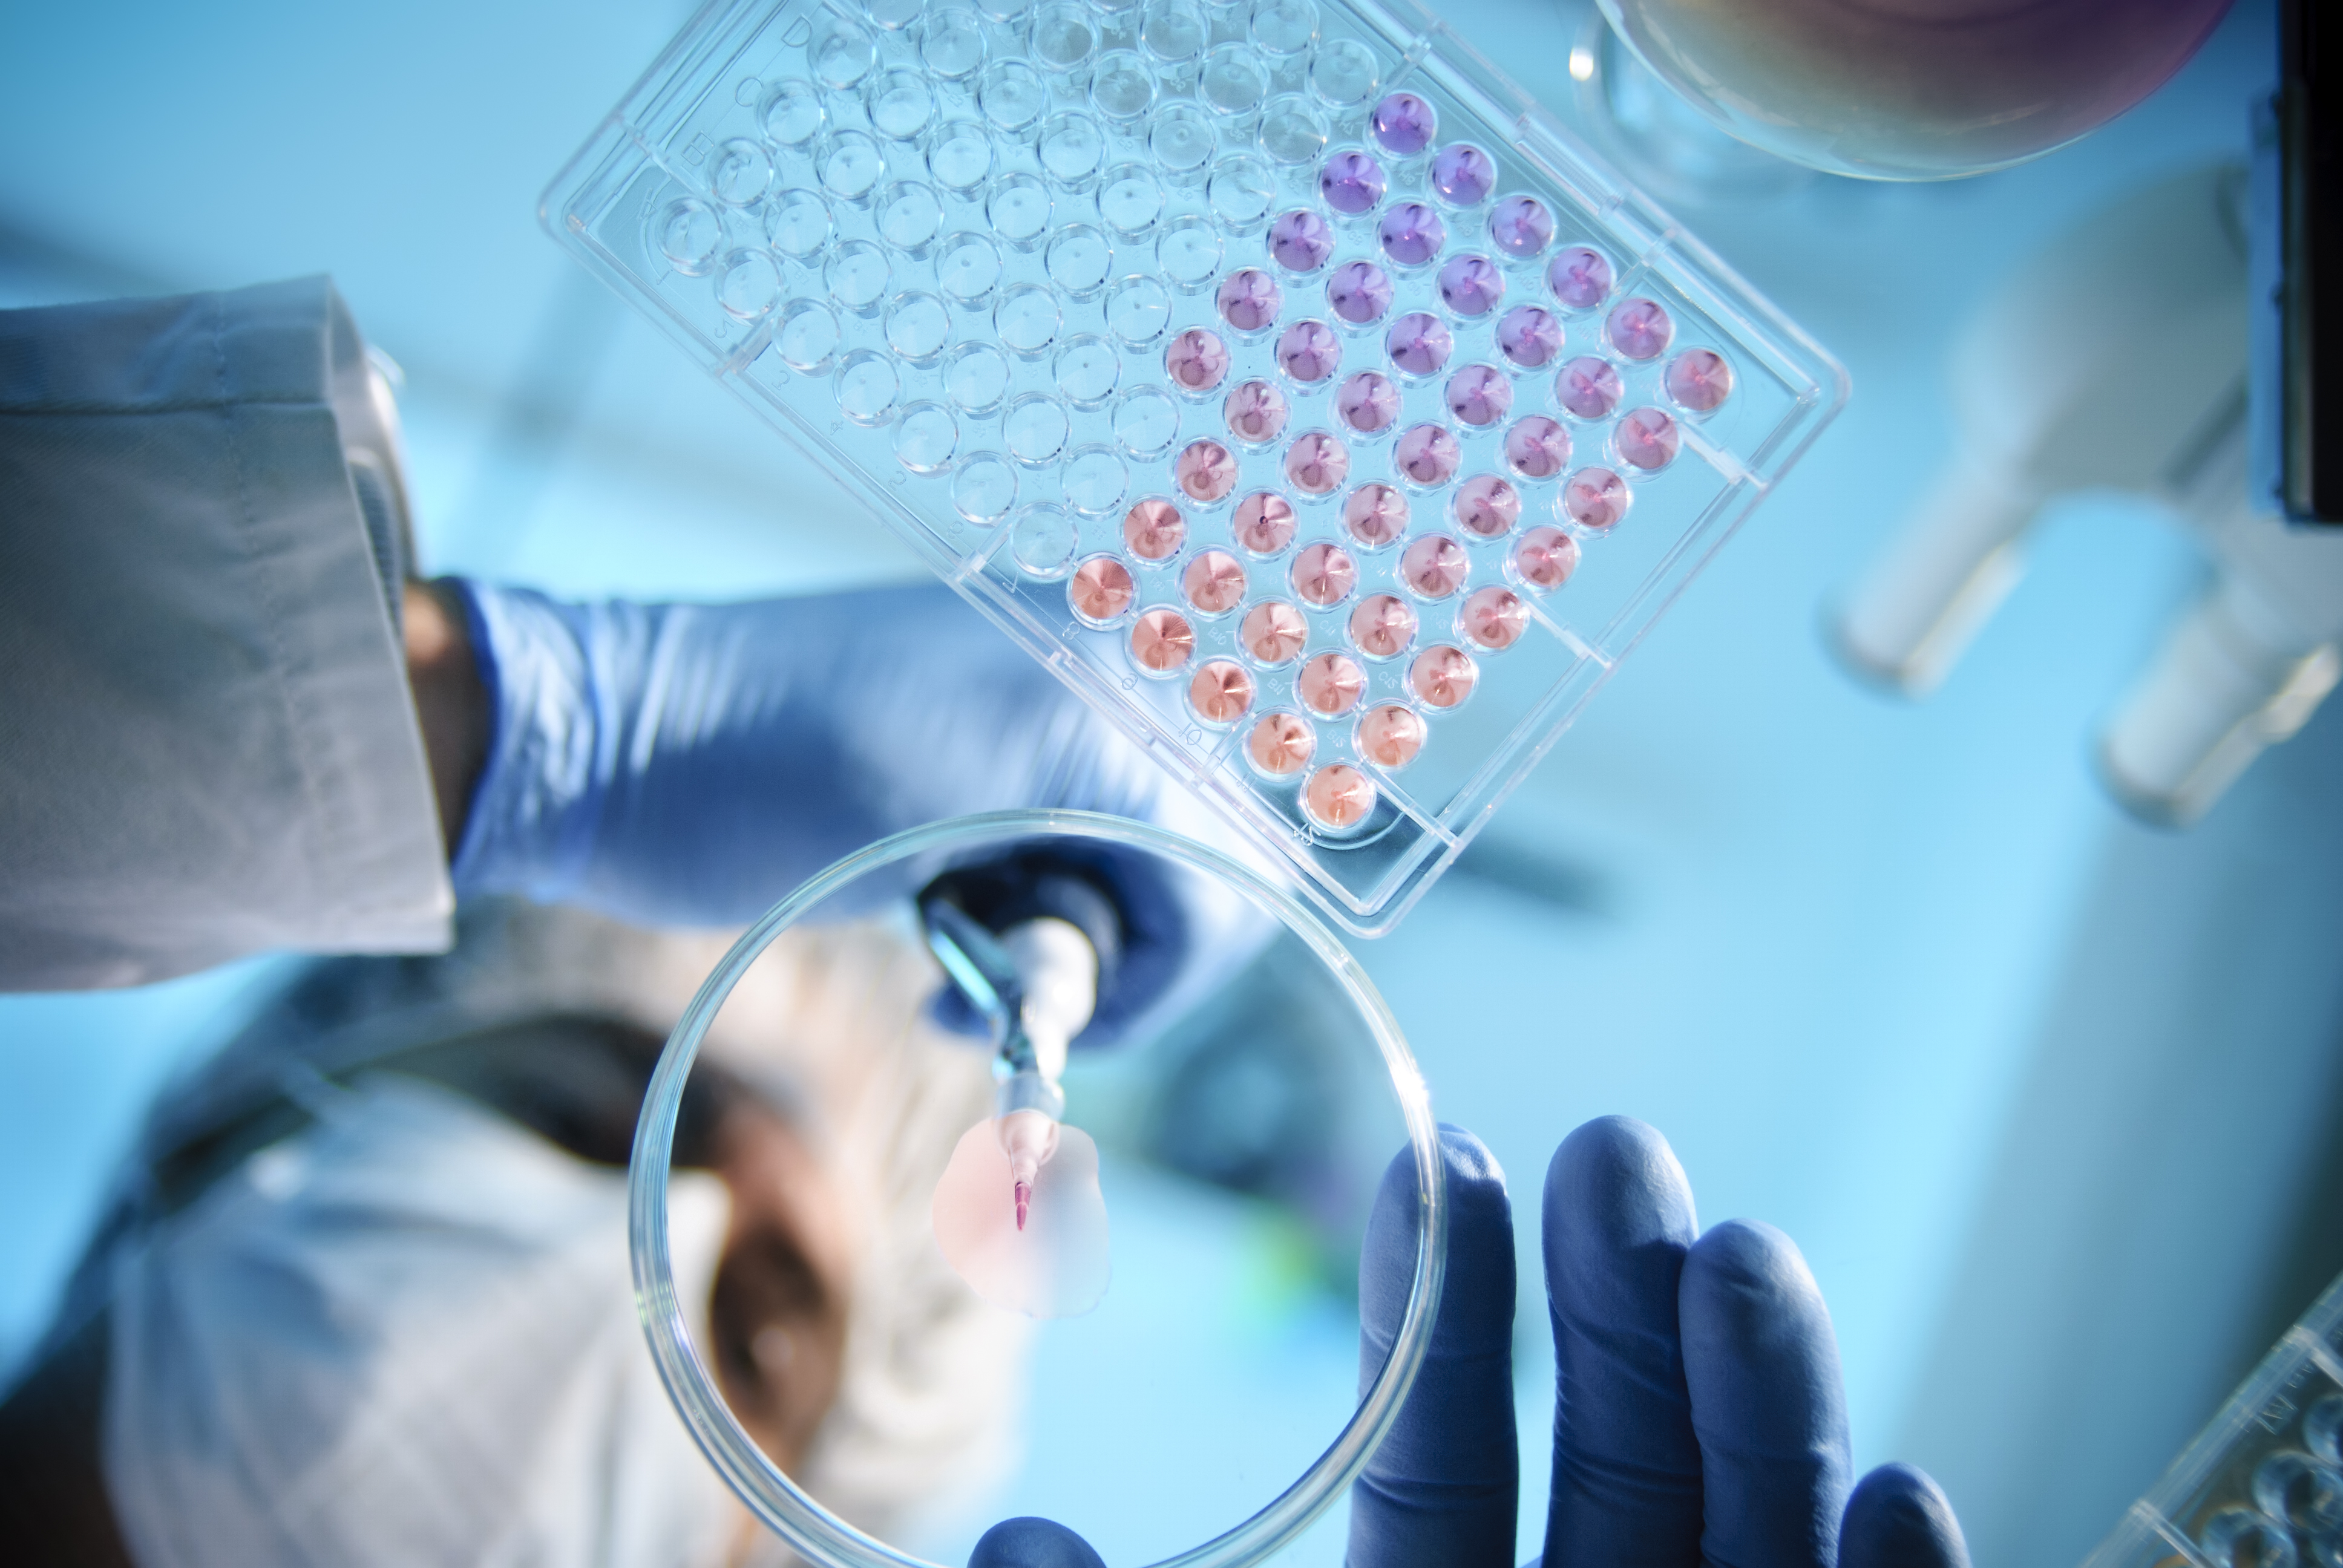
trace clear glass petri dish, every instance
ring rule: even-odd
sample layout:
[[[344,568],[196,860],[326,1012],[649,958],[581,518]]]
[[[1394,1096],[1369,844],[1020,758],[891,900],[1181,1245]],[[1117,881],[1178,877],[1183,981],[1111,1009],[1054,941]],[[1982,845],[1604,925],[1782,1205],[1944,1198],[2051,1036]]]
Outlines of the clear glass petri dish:
[[[1379,1057],[1405,1130],[1418,1188],[1417,1254],[1407,1306],[1389,1357],[1347,1421],[1295,1481],[1248,1518],[1197,1546],[1164,1558],[1154,1568],[1250,1568],[1287,1546],[1345,1493],[1394,1422],[1427,1350],[1444,1271],[1448,1218],[1443,1174],[1429,1095],[1397,1024],[1365,973],[1331,930],[1290,890],[1222,853],[1160,828],[1120,818],[1079,811],[1017,810],[946,819],[897,834],[841,859],[802,884],[743,934],[708,976],[667,1041],[644,1099],[628,1175],[631,1269],[649,1349],[669,1395],[705,1455],[752,1513],[808,1562],[824,1568],[942,1568],[860,1531],[814,1500],[757,1445],[728,1403],[690,1329],[699,1305],[686,1298],[677,1282],[669,1231],[670,1169],[685,1090],[711,1026],[739,984],[779,939],[843,893],[903,880],[905,874],[980,859],[987,849],[1107,846],[1166,861],[1238,896],[1313,956]]]

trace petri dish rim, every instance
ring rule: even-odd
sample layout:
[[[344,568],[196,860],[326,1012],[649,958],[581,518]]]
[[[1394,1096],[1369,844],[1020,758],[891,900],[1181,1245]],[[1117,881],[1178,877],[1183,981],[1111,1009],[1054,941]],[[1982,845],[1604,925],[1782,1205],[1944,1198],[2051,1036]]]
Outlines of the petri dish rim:
[[[945,819],[890,836],[832,864],[774,906],[731,947],[699,989],[661,1052],[639,1119],[628,1176],[630,1262],[646,1335],[663,1385],[705,1455],[758,1518],[810,1562],[830,1568],[946,1568],[899,1551],[849,1524],[811,1499],[753,1443],[729,1408],[692,1344],[675,1279],[667,1223],[670,1158],[683,1091],[708,1030],[740,979],[779,934],[857,878],[915,856],[1056,837],[1111,843],[1161,856],[1232,888],[1304,941],[1353,1003],[1379,1048],[1407,1127],[1418,1182],[1418,1251],[1409,1298],[1392,1353],[1338,1436],[1296,1482],[1252,1516],[1210,1541],[1150,1568],[1250,1568],[1288,1544],[1345,1493],[1394,1423],[1427,1350],[1444,1272],[1448,1220],[1444,1175],[1427,1088],[1393,1016],[1358,962],[1328,927],[1292,892],[1216,850],[1152,825],[1096,813],[1064,810],[1013,810]]]

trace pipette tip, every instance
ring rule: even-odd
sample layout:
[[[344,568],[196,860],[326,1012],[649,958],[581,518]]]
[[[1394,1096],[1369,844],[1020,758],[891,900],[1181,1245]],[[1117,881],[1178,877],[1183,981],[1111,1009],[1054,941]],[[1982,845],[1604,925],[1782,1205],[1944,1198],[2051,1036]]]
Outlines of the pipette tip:
[[[1015,1215],[1017,1229],[1021,1232],[1026,1227],[1032,1192],[1032,1186],[1027,1181],[1016,1181],[1014,1185]]]

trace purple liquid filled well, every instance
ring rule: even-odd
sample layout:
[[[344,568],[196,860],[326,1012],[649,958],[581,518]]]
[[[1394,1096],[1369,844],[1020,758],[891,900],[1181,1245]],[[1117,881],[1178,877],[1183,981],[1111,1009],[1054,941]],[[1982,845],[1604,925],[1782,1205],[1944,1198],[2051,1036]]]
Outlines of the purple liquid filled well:
[[[1395,318],[1386,335],[1386,348],[1393,362],[1403,374],[1425,377],[1438,373],[1445,367],[1453,349],[1453,335],[1439,318],[1425,312],[1412,312]]]
[[[1730,397],[1734,384],[1733,368],[1724,357],[1709,348],[1693,348],[1676,356],[1667,367],[1664,381],[1669,397],[1680,407],[1693,413],[1709,413],[1721,406]]]
[[[1375,141],[1388,152],[1402,157],[1412,157],[1424,152],[1436,134],[1437,117],[1431,105],[1414,94],[1401,92],[1389,95],[1377,105],[1370,120]]]
[[[1609,529],[1625,515],[1633,497],[1627,486],[1616,473],[1606,467],[1589,467],[1572,475],[1564,487],[1563,499],[1564,514],[1578,527],[1596,533]]]
[[[1459,524],[1474,536],[1489,539],[1502,538],[1517,524],[1523,506],[1518,491],[1508,481],[1492,475],[1479,475],[1466,480],[1459,488],[1452,508]]]
[[[1551,362],[1560,351],[1564,338],[1563,324],[1550,312],[1537,306],[1520,306],[1506,313],[1497,325],[1496,338],[1501,352],[1511,364],[1524,369],[1541,368]]]
[[[1283,433],[1290,414],[1286,396],[1272,383],[1259,378],[1244,381],[1232,387],[1223,403],[1224,418],[1234,438],[1245,444],[1261,445],[1274,441]]]
[[[1342,486],[1349,474],[1349,453],[1339,439],[1325,431],[1307,431],[1296,439],[1288,451],[1284,462],[1285,476],[1295,487],[1312,496],[1328,496]]]
[[[1474,206],[1488,196],[1495,183],[1496,168],[1493,160],[1478,146],[1459,143],[1444,147],[1435,156],[1431,171],[1431,183],[1434,191],[1453,206]]]
[[[1539,255],[1553,239],[1556,226],[1552,212],[1535,197],[1517,195],[1500,201],[1493,210],[1489,226],[1492,244],[1503,254],[1514,260],[1526,260]]]
[[[1612,266],[1604,256],[1590,248],[1581,246],[1565,248],[1549,264],[1546,274],[1548,286],[1557,300],[1569,309],[1584,311],[1597,307],[1608,295],[1614,282]]]
[[[1543,593],[1561,587],[1575,569],[1580,553],[1577,542],[1561,529],[1546,525],[1527,531],[1514,548],[1513,569],[1524,584]]]
[[[1461,317],[1478,318],[1494,309],[1505,293],[1505,280],[1495,266],[1484,256],[1467,255],[1452,258],[1441,267],[1436,279],[1443,304]]]
[[[1332,329],[1321,321],[1304,320],[1289,327],[1280,337],[1275,352],[1279,367],[1296,381],[1313,386],[1332,377],[1341,362],[1342,342]]]
[[[1445,388],[1445,404],[1451,415],[1462,423],[1480,429],[1501,422],[1512,409],[1513,383],[1500,372],[1486,365],[1467,365],[1450,377]]]
[[[1195,394],[1216,389],[1225,377],[1231,363],[1230,352],[1218,335],[1202,328],[1190,328],[1176,334],[1166,347],[1163,362],[1167,377],[1182,389]]]
[[[1377,435],[1390,428],[1397,417],[1401,398],[1396,385],[1379,372],[1369,371],[1355,374],[1343,382],[1336,397],[1337,414],[1344,425],[1360,434]]]
[[[1528,623],[1528,608],[1523,600],[1508,588],[1490,587],[1477,590],[1467,598],[1458,616],[1458,628],[1466,639],[1485,649],[1493,651],[1507,648],[1519,638]]]
[[[1505,433],[1504,448],[1507,463],[1517,474],[1531,479],[1547,479],[1560,474],[1569,460],[1573,445],[1568,431],[1556,420],[1534,414],[1519,421]]]
[[[1596,420],[1607,417],[1616,407],[1623,394],[1623,385],[1616,369],[1604,359],[1585,355],[1565,362],[1555,377],[1555,398],[1567,412],[1581,419]]]
[[[1370,325],[1383,317],[1393,303],[1394,289],[1389,275],[1381,267],[1366,261],[1352,261],[1336,267],[1329,277],[1325,292],[1329,307],[1339,318],[1353,326]]]
[[[1648,361],[1664,353],[1674,337],[1674,324],[1666,309],[1656,301],[1637,297],[1625,300],[1613,309],[1605,322],[1606,336],[1620,354],[1633,360]]]
[[[1225,498],[1234,488],[1237,473],[1237,461],[1224,446],[1209,438],[1193,441],[1182,450],[1174,463],[1174,479],[1180,489],[1192,499],[1208,505]]]
[[[1239,332],[1251,332],[1264,329],[1273,323],[1282,307],[1282,290],[1273,277],[1256,267],[1244,267],[1232,272],[1223,278],[1217,290],[1216,306],[1223,320]]]
[[[1271,225],[1269,242],[1270,254],[1279,266],[1292,273],[1311,273],[1322,266],[1333,252],[1335,236],[1327,220],[1314,211],[1298,209],[1280,215]]]
[[[1430,488],[1444,485],[1454,477],[1462,458],[1456,437],[1443,426],[1427,423],[1413,426],[1401,436],[1394,448],[1393,461],[1401,475],[1415,485]]]
[[[1406,532],[1410,513],[1409,502],[1400,491],[1387,484],[1373,482],[1357,487],[1345,501],[1343,512],[1346,529],[1353,539],[1369,549],[1380,548],[1398,541]]]
[[[1385,176],[1381,166],[1368,155],[1352,149],[1330,155],[1322,168],[1319,180],[1320,194],[1329,206],[1344,215],[1354,216],[1366,214],[1382,201],[1385,189]]]
[[[1666,467],[1676,456],[1682,437],[1674,418],[1657,408],[1636,408],[1622,417],[1614,434],[1614,447],[1623,461],[1643,472],[1655,472]]]
[[[1378,238],[1384,254],[1398,266],[1413,267],[1427,265],[1437,256],[1446,243],[1445,222],[1429,206],[1420,202],[1402,202],[1388,208],[1378,225]]]

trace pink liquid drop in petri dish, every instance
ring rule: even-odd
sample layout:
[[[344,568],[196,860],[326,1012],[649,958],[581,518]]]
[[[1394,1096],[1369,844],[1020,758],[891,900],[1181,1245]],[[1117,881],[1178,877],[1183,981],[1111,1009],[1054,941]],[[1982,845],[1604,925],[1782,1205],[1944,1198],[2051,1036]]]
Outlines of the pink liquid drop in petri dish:
[[[1614,272],[1610,262],[1599,253],[1584,246],[1566,247],[1549,264],[1546,274],[1547,283],[1555,298],[1566,307],[1574,310],[1590,310],[1600,305],[1614,286]]]
[[[1466,551],[1456,540],[1442,535],[1427,535],[1412,541],[1403,555],[1400,569],[1402,579],[1413,592],[1429,600],[1449,598],[1460,588],[1471,572],[1470,560]]]
[[[1386,335],[1386,348],[1393,364],[1403,373],[1416,377],[1428,377],[1436,374],[1446,366],[1453,347],[1453,337],[1445,324],[1426,312],[1411,312],[1395,318]]]
[[[1218,549],[1200,551],[1188,564],[1182,573],[1182,595],[1196,610],[1208,615],[1222,614],[1235,608],[1243,599],[1247,580],[1243,568],[1232,555]]]
[[[1477,318],[1490,313],[1502,299],[1505,290],[1505,280],[1493,263],[1483,256],[1468,255],[1453,257],[1440,268],[1436,282],[1443,305],[1461,317]]]
[[[1208,438],[1192,441],[1182,450],[1174,463],[1175,482],[1182,492],[1200,503],[1210,504],[1224,498],[1232,491],[1237,477],[1237,462],[1226,447]]]
[[[1433,488],[1445,484],[1455,476],[1462,456],[1455,436],[1443,426],[1423,422],[1411,427],[1401,435],[1394,447],[1393,460],[1401,475],[1418,486]]]
[[[1489,226],[1492,243],[1503,254],[1519,261],[1535,257],[1553,239],[1555,230],[1554,217],[1544,204],[1533,196],[1514,196],[1500,201],[1492,213]]]
[[[1279,367],[1296,381],[1311,386],[1323,381],[1333,374],[1341,361],[1341,342],[1332,329],[1319,320],[1302,320],[1291,326],[1279,337],[1275,355]]]
[[[1415,202],[1403,202],[1390,207],[1379,223],[1378,238],[1384,254],[1400,266],[1413,267],[1427,265],[1437,256],[1446,243],[1445,224],[1429,206]]]
[[[1340,487],[1348,476],[1350,462],[1348,450],[1334,436],[1323,431],[1310,431],[1299,436],[1289,449],[1284,461],[1284,472],[1290,482],[1297,488],[1311,496],[1326,496]]]
[[[1561,473],[1569,461],[1573,445],[1568,430],[1557,421],[1544,416],[1530,416],[1514,424],[1504,435],[1504,451],[1508,465],[1522,477],[1534,479],[1550,478]]]
[[[1614,410],[1623,395],[1623,384],[1615,368],[1606,359],[1584,355],[1566,362],[1556,374],[1555,398],[1567,412],[1581,419],[1596,420],[1605,418]]]
[[[1163,362],[1166,375],[1175,385],[1192,393],[1208,392],[1217,387],[1225,377],[1232,360],[1228,348],[1217,335],[1203,328],[1190,328],[1174,335],[1165,348]]]
[[[1172,673],[1184,667],[1193,654],[1196,636],[1187,618],[1168,608],[1156,608],[1142,612],[1133,624],[1129,639],[1133,658],[1146,670],[1159,674]]]
[[[1322,168],[1319,179],[1320,194],[1329,206],[1340,213],[1354,216],[1368,213],[1383,199],[1386,183],[1383,170],[1370,155],[1354,150],[1342,150],[1329,156]]]
[[[1665,351],[1674,336],[1674,324],[1666,309],[1657,302],[1642,297],[1623,301],[1610,312],[1604,326],[1609,341],[1624,357],[1647,362]]]
[[[1240,638],[1247,652],[1257,661],[1268,667],[1284,664],[1298,655],[1307,642],[1308,625],[1300,609],[1281,600],[1263,600],[1248,610],[1240,626]]]
[[[1090,623],[1103,626],[1116,621],[1128,610],[1135,597],[1135,585],[1130,571],[1120,560],[1111,556],[1095,556],[1081,563],[1068,581],[1069,606],[1079,618]]]
[[[1314,211],[1298,209],[1280,215],[1271,225],[1269,242],[1271,255],[1277,264],[1290,272],[1304,274],[1316,271],[1332,256],[1336,240],[1330,223]]]
[[[1135,503],[1126,513],[1122,528],[1126,547],[1139,558],[1154,563],[1168,560],[1178,552],[1185,539],[1185,522],[1182,513],[1171,502],[1159,498],[1147,498]]]
[[[1708,413],[1721,406],[1730,396],[1735,382],[1730,363],[1713,350],[1694,347],[1677,356],[1668,365],[1664,380],[1668,396],[1682,407],[1693,413]]]
[[[1410,508],[1406,498],[1392,486],[1372,481],[1354,489],[1344,503],[1343,514],[1346,528],[1353,538],[1367,548],[1378,548],[1398,541],[1406,532]]]
[[[1316,737],[1312,725],[1296,714],[1272,711],[1256,721],[1247,739],[1247,751],[1256,768],[1273,777],[1289,777],[1305,768],[1315,752]]]
[[[1523,369],[1536,369],[1552,362],[1561,349],[1564,335],[1561,322],[1549,311],[1535,306],[1520,306],[1506,313],[1498,325],[1495,337],[1500,349],[1509,363]]]
[[[1347,655],[1332,651],[1317,654],[1304,663],[1296,679],[1296,692],[1304,705],[1324,717],[1340,717],[1354,708],[1365,688],[1365,671]]]
[[[1365,326],[1381,319],[1390,307],[1395,293],[1390,276],[1381,267],[1370,262],[1354,260],[1337,266],[1330,275],[1325,292],[1330,308],[1338,317],[1353,326]]]
[[[1369,709],[1357,724],[1356,741],[1360,752],[1373,762],[1387,769],[1403,768],[1419,754],[1428,733],[1423,718],[1402,704],[1383,704]]]
[[[1238,546],[1259,558],[1273,556],[1282,551],[1292,542],[1296,526],[1294,510],[1291,503],[1276,493],[1264,491],[1250,494],[1238,503],[1232,524]]]
[[[1431,183],[1434,191],[1452,206],[1471,206],[1487,198],[1496,180],[1496,166],[1487,153],[1470,144],[1458,143],[1443,148],[1434,157],[1431,172]]]
[[[1468,653],[1453,646],[1437,644],[1420,654],[1410,668],[1410,686],[1420,699],[1434,709],[1448,709],[1455,708],[1468,698],[1477,682],[1477,665]]]
[[[1357,585],[1357,566],[1346,550],[1329,542],[1320,541],[1303,547],[1297,554],[1289,576],[1297,595],[1309,604],[1322,608],[1340,604]]]
[[[1289,418],[1289,405],[1283,393],[1272,382],[1256,378],[1239,383],[1231,390],[1223,403],[1224,418],[1232,433],[1240,442],[1260,445],[1274,441],[1283,433]]]
[[[1614,445],[1621,459],[1642,472],[1655,472],[1666,467],[1677,455],[1682,436],[1674,418],[1661,410],[1646,407],[1634,410],[1621,417],[1614,435]]]
[[[1363,821],[1372,813],[1376,800],[1376,788],[1365,775],[1348,764],[1333,763],[1316,770],[1303,789],[1302,802],[1305,812],[1316,824],[1332,830],[1347,830]]]
[[[1493,586],[1478,590],[1467,598],[1458,615],[1458,628],[1468,640],[1483,648],[1493,651],[1508,648],[1519,638],[1528,623],[1528,606],[1510,589]]]
[[[1513,400],[1513,383],[1495,368],[1483,365],[1468,365],[1450,377],[1445,389],[1445,402],[1451,415],[1464,425],[1483,429],[1502,421],[1511,410]]]
[[[1371,125],[1375,140],[1388,152],[1403,157],[1413,157],[1426,150],[1436,133],[1436,116],[1430,103],[1412,93],[1399,92],[1385,96],[1372,113]]]
[[[1517,524],[1523,505],[1518,492],[1508,481],[1492,475],[1479,475],[1466,480],[1460,487],[1453,506],[1460,526],[1481,538],[1501,538]]]
[[[1418,626],[1415,612],[1402,599],[1391,594],[1377,594],[1362,600],[1350,615],[1349,629],[1353,644],[1371,658],[1389,658],[1403,653],[1413,639]]]
[[[1522,582],[1541,592],[1551,591],[1565,583],[1575,568],[1581,553],[1577,541],[1558,528],[1542,526],[1526,531],[1516,546],[1513,557],[1514,568]]]
[[[1609,529],[1625,515],[1633,497],[1625,482],[1612,469],[1591,466],[1573,474],[1564,487],[1563,509],[1574,523],[1589,531],[1599,532]]]
[[[1241,333],[1265,329],[1274,321],[1282,307],[1282,291],[1273,277],[1257,267],[1243,267],[1231,273],[1218,286],[1215,304],[1223,321]]]
[[[1250,709],[1254,695],[1254,683],[1251,675],[1233,660],[1210,659],[1198,668],[1188,687],[1191,708],[1206,722],[1220,725],[1233,724]]]
[[[1355,374],[1343,382],[1335,397],[1338,415],[1344,425],[1360,434],[1375,435],[1390,428],[1396,419],[1400,405],[1399,390],[1390,378],[1378,372],[1370,371]]]

